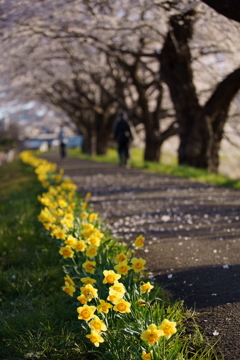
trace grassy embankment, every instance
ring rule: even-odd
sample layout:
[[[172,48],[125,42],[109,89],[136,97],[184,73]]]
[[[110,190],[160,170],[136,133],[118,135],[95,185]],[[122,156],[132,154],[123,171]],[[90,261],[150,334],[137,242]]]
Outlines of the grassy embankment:
[[[161,163],[151,162],[147,162],[143,161],[143,150],[134,148],[131,151],[131,166],[138,168],[143,169],[149,172],[156,173],[171,175],[178,177],[182,177],[214,185],[235,188],[240,190],[240,179],[235,180],[221,174],[216,174],[210,173],[203,169],[197,169],[192,167],[186,166],[181,166],[177,165],[177,159],[166,155],[162,155]],[[113,163],[118,164],[118,158],[117,153],[115,149],[108,149],[107,155],[103,156],[91,156],[80,153],[82,152],[78,149],[70,149],[67,153],[71,156],[95,160],[95,161]]]
[[[1,168],[0,189],[0,294],[1,301],[0,334],[0,352],[2,360],[33,359],[69,359],[76,360],[93,359],[91,352],[91,347],[82,342],[80,335],[80,324],[76,314],[76,303],[61,290],[63,275],[58,246],[43,228],[42,224],[37,220],[41,207],[36,197],[44,191],[40,184],[37,180],[32,167],[23,164],[17,160]],[[189,319],[193,322],[190,312],[184,313],[184,308],[179,303],[173,303],[171,311],[181,312],[180,317],[184,319],[183,323],[187,322],[186,330],[181,335],[183,344],[181,354],[186,359],[204,360],[217,359],[213,351],[198,329],[189,325]]]
[[[77,354],[82,352],[79,337],[79,325],[71,299],[61,290],[63,274],[60,263],[59,247],[50,238],[37,218],[41,208],[36,197],[44,191],[37,179],[33,168],[22,164],[19,159],[12,163],[1,167],[0,186],[0,325],[0,356],[1,360],[36,359],[87,359]]]

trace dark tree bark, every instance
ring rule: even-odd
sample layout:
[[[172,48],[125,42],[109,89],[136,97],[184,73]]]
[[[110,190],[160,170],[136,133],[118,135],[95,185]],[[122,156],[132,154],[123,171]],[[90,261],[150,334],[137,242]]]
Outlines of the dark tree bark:
[[[79,127],[83,136],[82,152],[85,154],[90,155],[96,155],[96,138],[93,125],[94,121],[91,118],[89,118],[94,116],[94,114],[84,114],[85,120],[85,125],[83,128],[82,124],[82,120],[78,121],[78,124],[75,124],[78,126],[79,123]]]
[[[195,12],[191,11],[187,13],[171,17],[170,23],[171,28],[165,40],[162,53],[160,57],[161,63],[161,71],[162,79],[166,82],[169,87],[172,100],[175,108],[177,121],[179,125],[180,146],[179,147],[179,164],[185,164],[196,167],[205,168],[212,172],[217,172],[219,161],[219,151],[230,104],[240,87],[240,69],[236,70],[225,78],[218,86],[206,104],[202,108],[199,104],[193,80],[193,75],[191,67],[191,56],[188,41],[192,35],[192,26]]]
[[[116,115],[112,116],[108,114],[108,112],[104,113],[96,113],[95,116],[96,137],[96,151],[97,155],[106,155],[108,147],[109,140],[111,136],[112,131],[113,123],[116,117]]]
[[[162,142],[159,141],[153,137],[153,131],[148,131],[150,132],[146,132],[145,141],[144,160],[144,161],[148,161],[159,162],[160,160],[161,150]]]
[[[224,132],[224,126],[227,120],[229,108],[232,100],[240,88],[240,67],[230,74],[219,84],[213,94],[199,113],[194,124],[194,127],[189,136],[188,143],[186,149],[186,153],[189,159],[188,164],[194,166],[206,168],[210,171],[217,172],[219,161],[219,151]]]
[[[214,9],[221,14],[225,16],[230,19],[240,22],[240,4],[239,0],[201,0],[205,3]]]
[[[192,10],[187,13],[170,17],[170,29],[166,37],[160,58],[161,64],[161,78],[168,85],[173,103],[175,108],[177,121],[179,125],[179,131],[180,143],[178,153],[179,164],[188,164],[188,158],[185,151],[188,141],[189,133],[193,127],[196,116],[201,108],[198,102],[195,86],[193,82],[193,74],[191,66],[192,61],[188,41],[192,37],[193,31],[193,21],[195,12]]]
[[[101,111],[101,113],[97,113],[96,111],[95,116],[95,120],[96,138],[96,153],[99,155],[105,155],[107,150],[107,137],[104,136],[104,115]]]
[[[135,84],[138,91],[139,97],[138,103],[142,111],[142,116],[143,122],[145,129],[145,144],[144,157],[144,161],[151,161],[160,162],[160,157],[162,142],[154,135],[160,133],[159,114],[161,99],[159,99],[159,104],[157,112],[150,112],[149,107],[148,100],[146,94],[146,90],[144,90],[143,86],[138,79],[136,75],[135,78],[133,76],[133,83]]]

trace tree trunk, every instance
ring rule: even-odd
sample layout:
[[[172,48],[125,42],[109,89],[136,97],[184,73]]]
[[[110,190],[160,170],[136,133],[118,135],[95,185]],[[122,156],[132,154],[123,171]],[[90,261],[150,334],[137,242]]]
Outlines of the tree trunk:
[[[91,137],[90,139],[88,135],[87,137],[85,132],[83,135],[82,151],[85,154],[92,155],[92,146]]]
[[[240,89],[240,68],[234,71],[230,74],[219,84],[214,92],[201,111],[197,118],[193,129],[189,136],[186,152],[188,159],[188,164],[192,166],[205,168],[212,172],[217,172],[219,163],[219,151],[224,132],[224,126],[228,117],[228,113],[231,102],[239,89]]]
[[[97,113],[96,111],[95,115],[95,119],[96,137],[96,154],[99,155],[106,155],[108,146],[108,142],[110,135],[111,131],[107,125],[105,120],[106,113]]]
[[[159,162],[160,160],[160,156],[162,143],[161,143],[158,141],[154,141],[152,133],[148,134],[146,134],[145,144],[144,157],[144,161],[148,161]]]
[[[188,142],[189,133],[193,127],[196,116],[201,108],[198,102],[195,86],[193,82],[193,74],[191,66],[191,55],[187,40],[191,39],[193,31],[193,21],[195,12],[192,10],[187,13],[173,16],[170,19],[171,30],[167,34],[160,57],[161,65],[161,78],[168,85],[173,103],[175,108],[177,121],[179,125],[179,131],[180,143],[178,153],[179,164],[188,164],[188,158],[185,150]]]
[[[82,152],[85,154],[92,155],[96,155],[96,142],[95,135],[93,129],[91,125],[89,125],[83,129],[83,127],[81,132],[83,136]]]
[[[96,144],[96,154],[99,155],[105,155],[107,154],[108,144],[108,136],[105,134],[100,137],[98,135],[96,138],[97,141]]]

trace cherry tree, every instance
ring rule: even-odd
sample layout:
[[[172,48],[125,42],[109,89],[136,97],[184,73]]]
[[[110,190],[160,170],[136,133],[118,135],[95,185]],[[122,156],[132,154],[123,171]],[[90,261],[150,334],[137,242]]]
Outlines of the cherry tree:
[[[212,153],[206,145],[206,135],[210,143],[214,143],[212,135],[204,130],[199,131],[199,114],[210,99],[214,89],[226,76],[236,77],[238,72],[229,75],[238,66],[238,48],[239,28],[230,21],[220,16],[199,1],[129,0],[92,0],[46,1],[33,3],[28,0],[2,0],[0,4],[4,14],[1,18],[3,59],[0,65],[0,70],[4,77],[5,88],[13,89],[7,93],[20,99],[37,98],[63,110],[78,127],[90,144],[96,143],[97,152],[105,152],[112,124],[121,108],[127,110],[134,125],[143,123],[146,135],[145,160],[158,160],[162,143],[169,137],[180,131],[179,162],[216,170],[218,162],[216,155],[212,165],[206,160],[201,162],[189,158],[186,154],[197,152],[200,160],[205,150],[207,158],[213,158],[213,152],[218,153],[229,108],[237,89],[232,92],[224,109],[225,116],[219,127],[218,141]],[[202,133],[199,150],[192,151],[190,143],[194,144],[195,134]],[[168,99],[166,108],[163,103],[166,93],[163,80],[169,87],[173,105]],[[173,106],[176,114],[176,119],[171,119]]]

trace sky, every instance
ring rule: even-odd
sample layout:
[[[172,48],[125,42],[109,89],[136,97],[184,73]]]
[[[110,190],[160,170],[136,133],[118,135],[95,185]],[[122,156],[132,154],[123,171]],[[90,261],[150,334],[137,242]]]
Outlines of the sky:
[[[12,101],[7,104],[3,106],[0,107],[0,122],[4,118],[9,114],[23,110],[27,110],[31,109],[35,106],[37,105],[35,101],[31,101],[25,104],[20,104],[16,101]],[[43,116],[47,111],[47,109],[46,108],[42,106],[42,107],[36,110],[36,115],[39,116]]]

